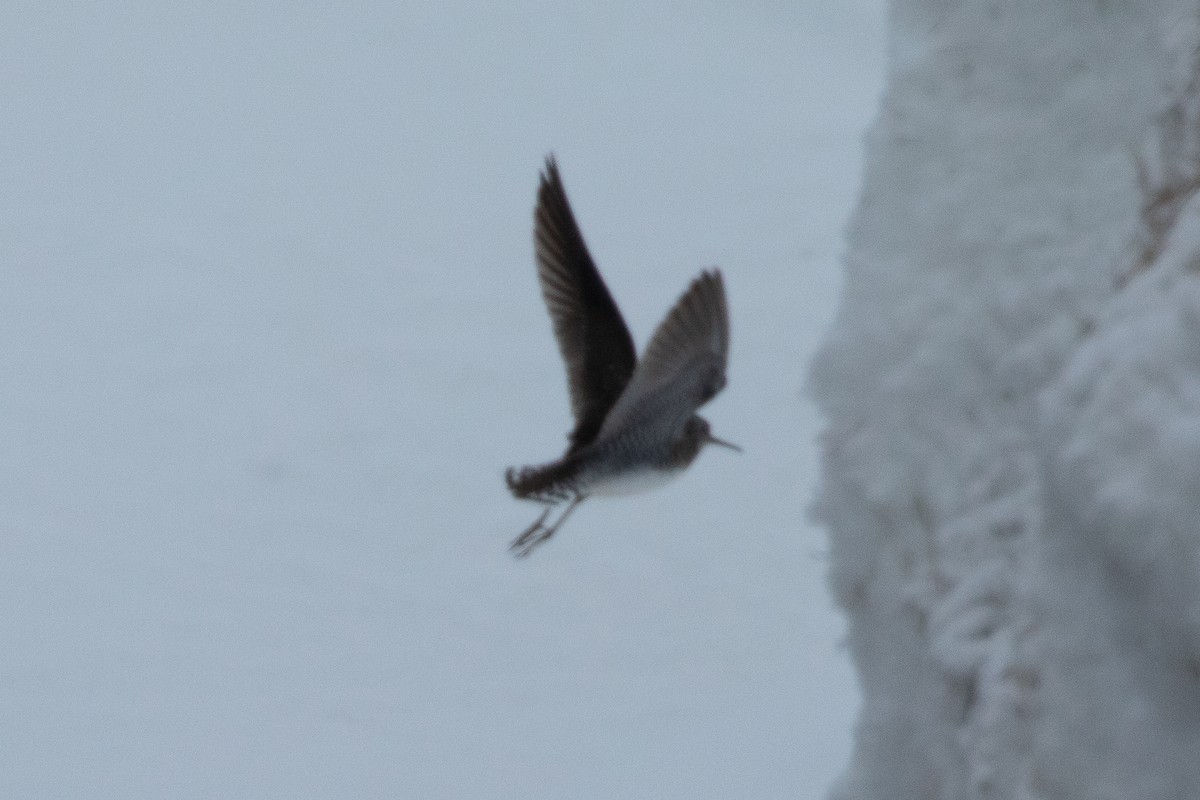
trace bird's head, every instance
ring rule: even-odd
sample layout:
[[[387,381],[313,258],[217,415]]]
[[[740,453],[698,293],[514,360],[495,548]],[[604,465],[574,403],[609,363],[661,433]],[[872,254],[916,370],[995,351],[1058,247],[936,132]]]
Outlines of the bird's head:
[[[687,464],[693,460],[705,444],[713,444],[729,448],[738,452],[743,452],[740,447],[712,435],[710,423],[698,415],[694,415],[687,420],[677,444],[674,460]]]

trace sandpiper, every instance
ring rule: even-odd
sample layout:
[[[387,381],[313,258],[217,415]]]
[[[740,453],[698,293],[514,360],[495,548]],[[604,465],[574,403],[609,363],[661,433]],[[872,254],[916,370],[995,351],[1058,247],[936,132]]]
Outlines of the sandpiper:
[[[728,311],[721,274],[715,269],[701,272],[655,331],[639,363],[629,331],[588,251],[563,187],[555,160],[551,155],[541,176],[535,213],[534,238],[539,281],[566,368],[574,423],[565,455],[553,462],[506,471],[507,485],[516,497],[542,503],[547,507],[534,523],[510,544],[515,555],[522,558],[551,537],[577,506],[589,496],[626,494],[652,488],[683,472],[706,443],[741,449],[712,435],[709,423],[694,412],[724,388],[729,345]],[[545,523],[553,507],[565,502],[566,508],[551,525]]]

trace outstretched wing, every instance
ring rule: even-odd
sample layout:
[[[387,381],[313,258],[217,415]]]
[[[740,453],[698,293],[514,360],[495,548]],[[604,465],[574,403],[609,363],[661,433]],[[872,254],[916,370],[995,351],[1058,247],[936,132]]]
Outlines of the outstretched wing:
[[[689,287],[658,327],[624,391],[605,420],[599,435],[603,436],[644,414],[666,425],[681,425],[725,386],[729,346],[728,308],[721,273],[717,270],[703,272]]]
[[[623,319],[589,253],[568,201],[554,158],[549,156],[541,178],[535,215],[534,238],[539,280],[567,372],[569,392],[576,424],[570,435],[569,454],[594,440],[606,416],[629,381],[637,360],[633,340]]]

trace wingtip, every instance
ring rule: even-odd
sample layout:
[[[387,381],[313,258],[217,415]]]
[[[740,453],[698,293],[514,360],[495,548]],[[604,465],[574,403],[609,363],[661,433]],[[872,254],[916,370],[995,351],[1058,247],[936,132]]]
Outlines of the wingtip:
[[[718,267],[710,267],[703,270],[693,281],[689,289],[690,290],[702,285],[710,285],[716,288],[720,295],[724,296],[724,286],[722,273]]]
[[[539,182],[535,212],[535,216],[545,208],[563,205],[567,204],[565,187],[562,182],[555,155],[552,151],[546,157],[543,169],[539,174]]]
[[[545,158],[543,170],[540,176],[542,185],[556,184],[560,184],[560,180],[556,156],[552,150]]]

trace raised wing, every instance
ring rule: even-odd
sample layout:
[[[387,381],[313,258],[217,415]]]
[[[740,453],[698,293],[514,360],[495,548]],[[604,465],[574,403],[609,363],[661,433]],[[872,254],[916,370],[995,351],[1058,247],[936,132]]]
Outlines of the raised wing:
[[[729,346],[728,308],[720,271],[704,271],[689,287],[658,327],[624,391],[605,420],[598,436],[602,436],[643,414],[669,426],[682,425],[701,406],[713,398],[725,385]]]
[[[541,177],[535,214],[534,238],[539,280],[567,372],[569,392],[576,424],[570,435],[569,454],[594,440],[606,416],[625,388],[635,367],[636,355],[632,337],[590,255],[572,212],[552,155]]]

